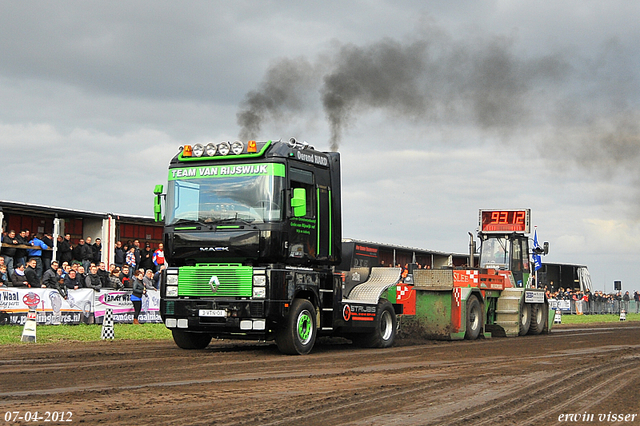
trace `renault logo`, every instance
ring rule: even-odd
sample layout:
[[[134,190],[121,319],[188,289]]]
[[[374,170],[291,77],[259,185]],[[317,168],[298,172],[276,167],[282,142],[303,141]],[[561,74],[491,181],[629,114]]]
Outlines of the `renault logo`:
[[[220,286],[220,283],[218,277],[214,275],[210,278],[209,283],[209,284],[214,294],[215,294]]]

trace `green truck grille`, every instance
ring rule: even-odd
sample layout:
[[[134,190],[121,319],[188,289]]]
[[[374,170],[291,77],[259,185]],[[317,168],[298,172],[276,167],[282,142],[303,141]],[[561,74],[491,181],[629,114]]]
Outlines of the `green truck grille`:
[[[239,264],[219,265],[206,265],[187,266],[179,268],[178,283],[178,296],[185,296],[210,297],[252,297],[252,286],[253,268],[249,266],[243,266]],[[215,293],[210,282],[214,281],[214,287],[216,281],[211,279],[215,276],[219,284]]]

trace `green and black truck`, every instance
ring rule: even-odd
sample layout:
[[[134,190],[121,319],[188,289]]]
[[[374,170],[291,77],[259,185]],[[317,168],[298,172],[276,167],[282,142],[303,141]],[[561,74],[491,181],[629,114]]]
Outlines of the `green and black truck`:
[[[334,269],[341,261],[341,196],[340,155],[335,152],[321,152],[292,138],[288,141],[241,141],[189,145],[183,146],[169,164],[167,190],[160,184],[156,188],[155,216],[158,221],[164,220],[165,256],[170,266],[162,273],[160,310],[165,325],[171,330],[176,344],[185,349],[205,348],[213,338],[275,340],[280,351],[287,354],[309,354],[319,335],[344,336],[366,347],[387,347],[393,344],[397,328],[397,314],[402,313],[402,305],[390,302],[387,295],[394,292],[402,271],[398,268],[373,268],[368,280],[344,292],[343,275]]]

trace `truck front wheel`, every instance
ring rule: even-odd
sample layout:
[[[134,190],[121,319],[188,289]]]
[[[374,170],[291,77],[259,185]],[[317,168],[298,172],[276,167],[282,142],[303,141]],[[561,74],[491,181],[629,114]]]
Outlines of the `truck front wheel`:
[[[207,347],[211,341],[211,336],[207,334],[199,333],[188,332],[183,330],[173,329],[172,331],[173,339],[177,346],[183,349],[203,349]]]
[[[373,330],[361,336],[353,336],[354,343],[360,346],[372,348],[386,348],[392,346],[395,339],[397,327],[397,320],[393,306],[389,301],[384,299],[379,302]]]
[[[305,299],[295,299],[291,306],[291,309],[283,327],[276,333],[276,343],[280,351],[285,354],[296,355],[304,355],[309,353],[313,348],[316,338],[317,333],[315,308],[311,302]]]

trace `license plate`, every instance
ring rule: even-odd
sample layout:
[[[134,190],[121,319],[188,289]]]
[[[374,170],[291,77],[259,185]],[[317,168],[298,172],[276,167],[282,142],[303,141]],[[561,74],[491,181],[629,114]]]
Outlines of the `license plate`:
[[[203,309],[199,310],[199,316],[202,317],[226,317],[226,311],[224,310],[206,310]]]

